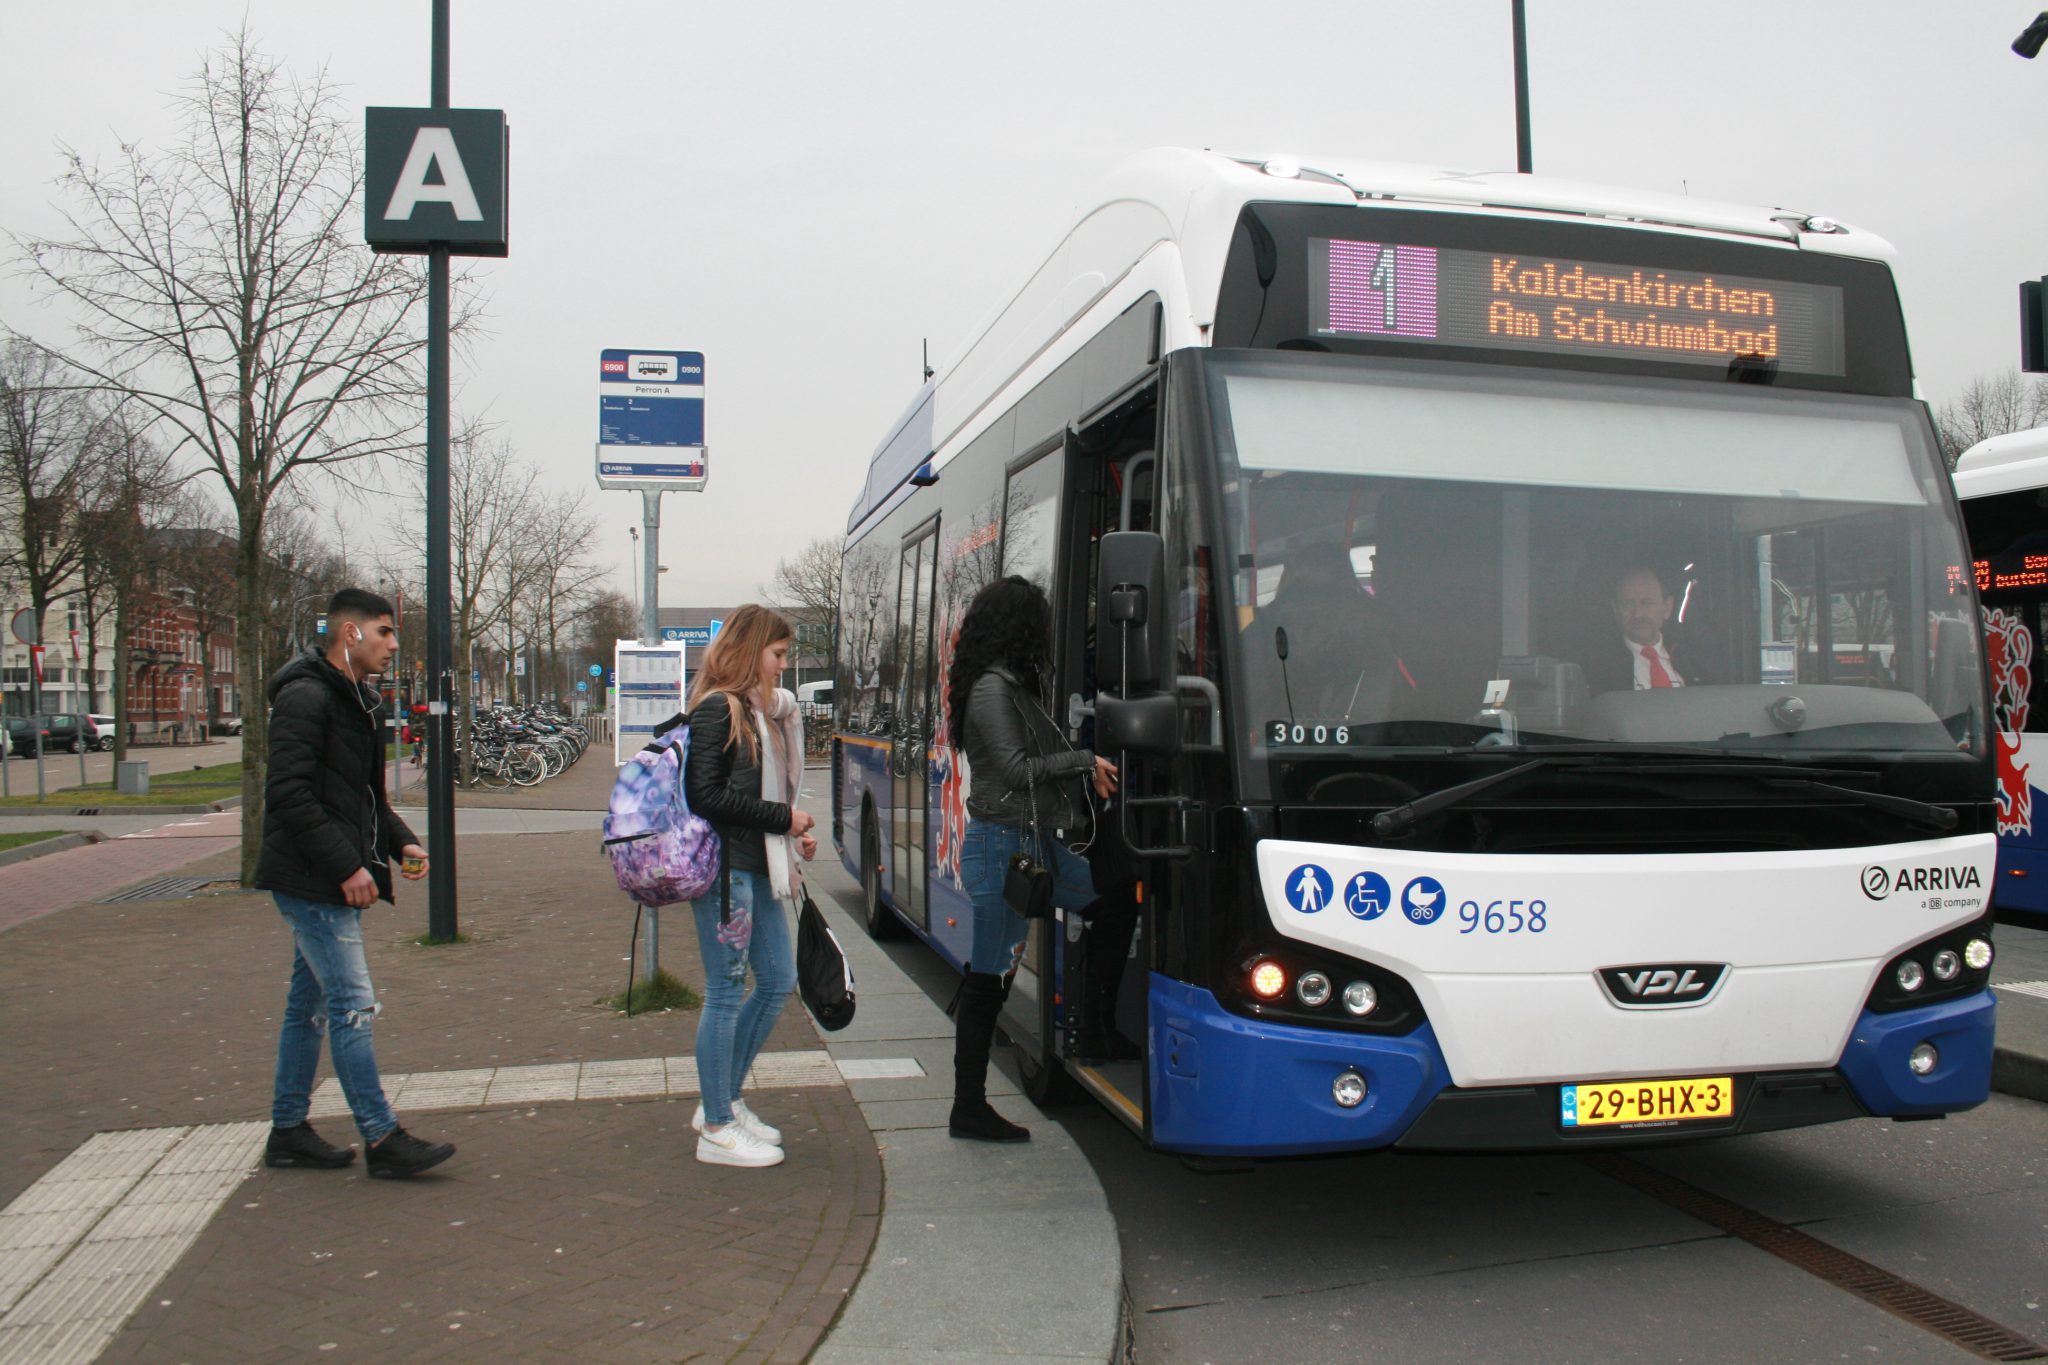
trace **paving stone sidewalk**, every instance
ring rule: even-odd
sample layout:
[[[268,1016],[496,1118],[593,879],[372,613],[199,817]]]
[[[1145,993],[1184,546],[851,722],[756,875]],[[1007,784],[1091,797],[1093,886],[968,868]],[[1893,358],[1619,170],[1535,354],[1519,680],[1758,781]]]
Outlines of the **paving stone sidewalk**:
[[[367,1181],[359,1172],[258,1171],[241,1184],[102,1355],[105,1360],[286,1360],[329,1352],[356,1359],[803,1360],[856,1282],[875,1236],[883,1182],[874,1139],[843,1084],[762,1090],[754,1106],[787,1134],[788,1162],[765,1172],[696,1164],[689,1097],[515,1104],[401,1115],[417,1133],[456,1140],[462,1150],[441,1172],[409,1183]],[[290,941],[267,896],[236,891],[184,900],[79,905],[6,929],[0,948],[0,1206],[13,1199],[97,1131],[265,1119]],[[588,833],[464,836],[459,848],[466,944],[428,949],[408,941],[426,927],[424,890],[404,885],[397,909],[382,905],[364,921],[372,968],[386,1012],[377,1023],[380,1064],[390,1073],[682,1056],[691,1052],[696,1012],[624,1018],[594,1003],[624,985],[630,915]],[[691,982],[701,979],[686,915],[668,916],[663,963]],[[768,1047],[812,1052],[822,1044],[794,1002]],[[233,849],[185,864],[182,875],[233,877]],[[326,1121],[330,1138],[357,1140],[344,1119]]]

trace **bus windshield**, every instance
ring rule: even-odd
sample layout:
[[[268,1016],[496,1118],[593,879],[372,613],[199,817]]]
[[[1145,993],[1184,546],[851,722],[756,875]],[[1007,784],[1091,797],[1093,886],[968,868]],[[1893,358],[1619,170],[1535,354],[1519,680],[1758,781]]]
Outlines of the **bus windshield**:
[[[1208,370],[1225,533],[1224,634],[1233,652],[1232,722],[1249,746],[1253,788],[1298,800],[1317,774],[1358,755],[1563,745],[1712,748],[1752,757],[1982,753],[1984,735],[1963,540],[1922,410],[1913,401],[1652,380],[1282,353],[1213,352]]]

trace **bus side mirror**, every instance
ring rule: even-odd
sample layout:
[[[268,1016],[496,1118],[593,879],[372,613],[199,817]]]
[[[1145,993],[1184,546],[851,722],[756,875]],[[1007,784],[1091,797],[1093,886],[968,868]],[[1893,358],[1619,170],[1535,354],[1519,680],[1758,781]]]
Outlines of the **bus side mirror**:
[[[1163,537],[1151,532],[1113,532],[1103,535],[1099,544],[1097,671],[1103,693],[1130,699],[1156,691],[1169,672],[1171,609],[1165,590],[1165,558]]]

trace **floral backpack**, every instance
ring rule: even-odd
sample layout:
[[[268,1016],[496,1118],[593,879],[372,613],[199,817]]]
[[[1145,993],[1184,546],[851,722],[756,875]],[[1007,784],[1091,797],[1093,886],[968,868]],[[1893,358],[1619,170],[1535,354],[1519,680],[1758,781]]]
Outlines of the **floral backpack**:
[[[721,841],[711,823],[688,810],[681,779],[687,754],[687,728],[680,714],[655,731],[654,739],[618,770],[603,827],[603,847],[611,859],[619,888],[641,905],[658,906],[696,899],[710,889],[720,875]]]

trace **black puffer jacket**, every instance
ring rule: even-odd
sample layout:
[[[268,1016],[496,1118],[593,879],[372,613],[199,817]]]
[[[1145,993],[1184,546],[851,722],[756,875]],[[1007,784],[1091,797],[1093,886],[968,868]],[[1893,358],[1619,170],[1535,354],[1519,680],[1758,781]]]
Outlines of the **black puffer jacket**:
[[[375,692],[354,682],[314,651],[287,663],[270,682],[269,758],[262,840],[255,886],[322,903],[346,904],[340,885],[359,869],[367,868],[375,879],[381,900],[392,901],[391,860],[404,845],[419,842],[413,832],[392,810],[385,795],[385,762]]]
[[[724,694],[713,692],[700,701],[689,715],[689,737],[684,796],[691,811],[709,821],[718,831],[730,869],[767,875],[768,870],[764,833],[787,833],[792,819],[790,805],[761,798],[762,773],[758,759],[744,742],[728,744],[731,734],[730,711]]]
[[[1082,784],[1095,767],[1095,757],[1090,750],[1072,748],[1037,701],[1007,669],[994,665],[974,680],[966,707],[964,745],[968,757],[970,780],[966,806],[972,818],[1025,828],[1035,813],[1041,829],[1075,831],[1083,826],[1087,798]]]

